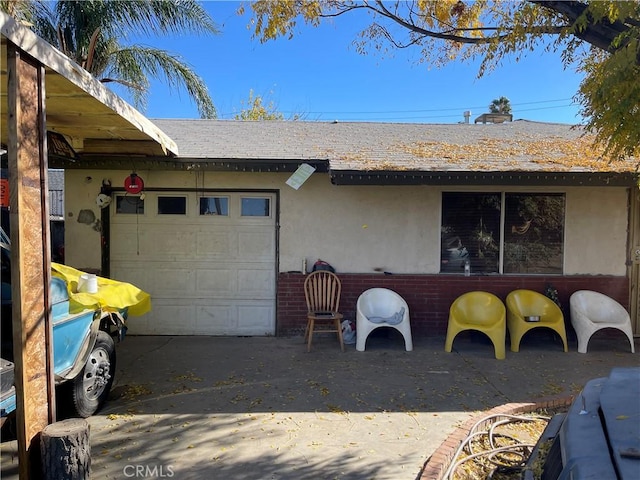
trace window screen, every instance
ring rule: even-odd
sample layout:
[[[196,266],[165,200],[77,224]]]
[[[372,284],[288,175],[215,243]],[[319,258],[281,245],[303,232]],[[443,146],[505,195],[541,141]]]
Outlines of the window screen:
[[[441,236],[441,272],[464,273],[464,265],[466,261],[470,261],[472,273],[495,273],[499,271],[500,221],[500,211],[501,197],[500,193],[443,193]]]
[[[520,273],[561,274],[563,263],[564,219],[565,203],[564,195],[542,194],[505,194],[504,273]]]
[[[442,198],[441,249],[441,273],[463,273],[465,262],[469,261],[472,274],[511,273],[546,274],[561,274],[563,270],[563,255],[565,200],[564,194],[443,192]]]

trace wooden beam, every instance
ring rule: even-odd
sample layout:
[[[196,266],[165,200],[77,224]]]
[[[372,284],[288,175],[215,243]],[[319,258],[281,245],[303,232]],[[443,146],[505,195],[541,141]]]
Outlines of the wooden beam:
[[[10,184],[10,208],[13,326],[16,397],[17,431],[20,479],[39,478],[41,474],[39,463],[39,439],[42,429],[55,420],[54,389],[51,346],[51,313],[49,293],[50,270],[46,137],[44,98],[44,67],[9,43],[8,64],[9,143],[8,147]]]
[[[118,155],[130,155],[151,157],[152,156],[161,157],[165,154],[157,143],[149,141],[115,140],[97,140],[86,138],[84,144],[84,153],[94,155],[111,155],[115,152],[118,152]]]

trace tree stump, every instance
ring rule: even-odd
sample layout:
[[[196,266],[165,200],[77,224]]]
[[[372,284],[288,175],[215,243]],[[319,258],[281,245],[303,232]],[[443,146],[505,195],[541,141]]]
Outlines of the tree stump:
[[[89,479],[91,458],[90,457],[89,424],[85,419],[73,418],[51,424],[45,427],[42,432],[40,445],[42,462],[43,480],[82,480]]]

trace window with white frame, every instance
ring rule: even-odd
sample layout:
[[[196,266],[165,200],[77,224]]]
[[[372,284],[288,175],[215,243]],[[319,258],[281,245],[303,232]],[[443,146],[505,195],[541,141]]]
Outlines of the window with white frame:
[[[187,211],[187,200],[185,196],[158,196],[157,201],[157,213],[160,215],[186,215]]]
[[[116,195],[116,214],[144,214],[144,199],[139,196],[135,195]]]
[[[481,274],[506,273],[511,274],[559,274],[563,272],[565,200],[565,194],[547,193],[471,192],[442,192],[441,245],[441,273],[463,273],[465,263],[469,261],[472,273]]]
[[[200,215],[206,215],[229,216],[229,197],[211,196],[213,197],[200,197]]]
[[[246,217],[270,217],[270,198],[254,197],[241,197],[241,216]]]

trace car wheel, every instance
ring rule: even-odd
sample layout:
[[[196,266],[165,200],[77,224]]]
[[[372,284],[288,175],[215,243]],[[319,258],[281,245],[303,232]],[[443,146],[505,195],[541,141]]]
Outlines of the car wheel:
[[[72,382],[72,395],[73,407],[77,415],[83,418],[93,415],[103,404],[107,398],[114,379],[116,360],[115,344],[113,338],[104,331],[99,331],[93,348],[82,371]]]

